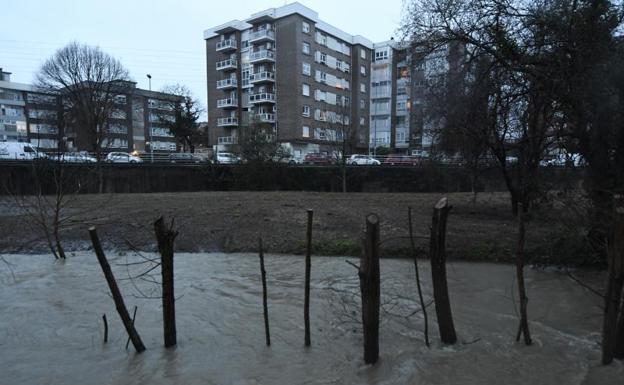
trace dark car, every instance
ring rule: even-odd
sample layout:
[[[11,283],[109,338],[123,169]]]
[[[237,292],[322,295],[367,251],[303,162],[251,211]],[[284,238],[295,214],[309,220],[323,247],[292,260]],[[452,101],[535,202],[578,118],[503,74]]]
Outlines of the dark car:
[[[194,164],[205,163],[206,159],[191,153],[174,153],[169,155],[169,159],[170,163],[187,164]]]
[[[388,155],[384,160],[383,164],[392,166],[396,165],[409,166],[413,166],[418,165],[419,162],[417,157],[412,157],[405,155]]]
[[[331,159],[328,155],[320,153],[307,153],[303,161],[304,164],[325,165],[329,165],[334,163],[333,159]]]

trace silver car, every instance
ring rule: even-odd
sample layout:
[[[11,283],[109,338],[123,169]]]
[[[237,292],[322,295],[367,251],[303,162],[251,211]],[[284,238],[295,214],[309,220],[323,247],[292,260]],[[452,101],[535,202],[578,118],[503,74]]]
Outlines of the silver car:
[[[112,152],[108,154],[106,158],[106,162],[113,163],[143,163],[142,159],[136,156],[123,152]]]
[[[380,161],[368,155],[354,154],[347,160],[347,164],[352,165],[381,165]]]

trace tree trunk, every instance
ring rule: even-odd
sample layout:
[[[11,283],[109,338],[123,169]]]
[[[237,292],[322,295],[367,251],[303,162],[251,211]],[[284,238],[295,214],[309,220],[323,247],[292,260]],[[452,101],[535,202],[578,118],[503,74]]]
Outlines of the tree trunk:
[[[528,298],[526,292],[524,277],[524,264],[525,232],[526,234],[524,209],[521,206],[518,212],[518,241],[516,253],[516,273],[520,304],[520,323],[516,338],[516,341],[519,341],[521,335],[524,335],[524,341],[527,346],[532,344],[528,322],[527,310]]]
[[[347,192],[347,171],[346,160],[343,161],[342,170],[342,192],[345,193]]]
[[[310,335],[310,322],[309,317],[310,295],[311,260],[312,235],[313,210],[307,210],[307,227],[306,238],[307,242],[306,246],[305,269],[305,282],[304,305],[304,310],[305,346],[311,346]]]
[[[263,292],[263,311],[265,330],[266,345],[270,347],[270,333],[268,313],[267,292],[266,276],[266,272],[264,262],[264,256],[263,251],[262,238],[259,238],[259,252],[260,264],[261,276]]]
[[[373,364],[377,362],[379,354],[379,326],[380,304],[380,279],[379,256],[379,219],[376,215],[372,214],[367,216],[366,221],[366,229],[363,254],[360,260],[360,267],[358,272],[360,283],[362,307],[362,314],[364,345],[364,360],[366,364]]]
[[[434,299],[440,335],[442,342],[446,344],[454,344],[457,340],[452,314],[449,296],[446,272],[446,259],[445,244],[447,220],[448,214],[453,206],[449,206],[446,198],[441,198],[434,207],[432,222],[430,242],[430,257]]]
[[[102,249],[95,227],[88,228],[91,239],[97,258],[109,287],[118,312],[126,330],[138,354],[142,352],[146,349],[145,348],[139,335],[134,326],[124,302],[123,298],[118,287],[109,264]]]
[[[602,339],[602,364],[610,364],[616,354],[620,357],[624,356],[622,338],[624,338],[622,328],[624,313],[621,303],[622,296],[622,292],[624,285],[624,202],[621,196],[614,196],[614,203],[613,230],[610,241],[608,244],[608,276],[607,287],[605,295],[605,302]]]
[[[165,226],[163,216],[154,222],[154,225],[158,248],[161,258],[162,290],[163,320],[164,340],[165,347],[175,346],[177,342],[176,331],[175,308],[174,283],[174,242],[178,232],[173,230],[173,221],[169,229]]]

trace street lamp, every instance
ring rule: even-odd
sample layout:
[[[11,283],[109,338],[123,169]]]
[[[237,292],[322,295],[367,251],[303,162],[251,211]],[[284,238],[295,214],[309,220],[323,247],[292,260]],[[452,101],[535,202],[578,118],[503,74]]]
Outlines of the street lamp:
[[[151,78],[152,78],[151,74],[147,74],[146,76],[147,76],[149,84],[149,89],[151,92]]]

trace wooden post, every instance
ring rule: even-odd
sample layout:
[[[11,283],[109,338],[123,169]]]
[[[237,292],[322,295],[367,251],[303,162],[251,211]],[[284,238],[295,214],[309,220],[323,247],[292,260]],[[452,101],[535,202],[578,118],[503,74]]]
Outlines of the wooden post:
[[[104,343],[107,343],[108,341],[108,325],[107,321],[106,314],[103,314],[102,316],[104,327]]]
[[[524,277],[524,271],[525,259],[524,255],[526,230],[525,223],[525,207],[527,206],[519,202],[517,204],[519,210],[517,215],[518,219],[518,243],[516,253],[516,278],[518,286],[518,290],[520,306],[520,321],[516,337],[516,342],[519,341],[523,334],[525,345],[529,346],[533,343],[530,334],[527,311],[528,307],[528,297],[526,293],[526,287]]]
[[[380,279],[379,256],[379,219],[377,215],[373,214],[369,214],[366,218],[366,228],[363,253],[360,260],[360,265],[358,273],[360,281],[361,296],[362,304],[362,314],[364,345],[364,360],[366,364],[373,364],[377,362],[379,354],[379,326],[380,304]]]
[[[137,353],[142,353],[145,349],[140,337],[131,321],[129,314],[109,264],[102,249],[95,227],[90,227],[89,232],[90,236],[97,258],[109,287],[118,312],[126,330],[131,339]]]
[[[310,335],[310,321],[309,317],[310,295],[310,287],[311,265],[312,234],[313,214],[313,210],[307,210],[307,228],[306,237],[307,241],[305,263],[305,283],[304,306],[305,341],[305,346],[311,346]]]
[[[606,365],[611,363],[614,357],[620,357],[624,356],[624,323],[624,310],[621,304],[622,290],[624,286],[624,198],[620,195],[614,195],[613,231],[608,246],[608,278],[605,296],[605,303],[603,323],[602,344],[602,363]],[[618,322],[618,314],[620,318],[620,322]]]
[[[174,286],[174,242],[178,232],[173,230],[173,220],[169,228],[165,225],[163,217],[161,217],[154,222],[154,227],[158,245],[158,249],[161,256],[162,290],[163,319],[164,341],[165,347],[175,346],[177,342],[176,333],[175,305]]]
[[[270,347],[270,336],[269,323],[268,312],[267,295],[266,274],[263,251],[262,238],[259,238],[259,252],[261,275],[263,291],[263,309],[265,329],[266,345]]]
[[[411,251],[412,251],[415,270],[415,276],[417,288],[419,299],[423,313],[424,321],[424,334],[426,346],[429,347],[430,345],[429,341],[428,328],[428,317],[426,307],[423,296],[422,292],[422,288],[420,278],[415,243],[413,234],[412,215],[411,216],[412,208],[408,206],[408,224],[410,241]]]
[[[446,344],[454,344],[457,340],[456,334],[453,321],[449,297],[446,273],[446,258],[445,245],[447,218],[452,206],[449,206],[446,198],[441,198],[434,207],[432,222],[430,242],[430,257],[434,299],[440,335],[442,342]]]

